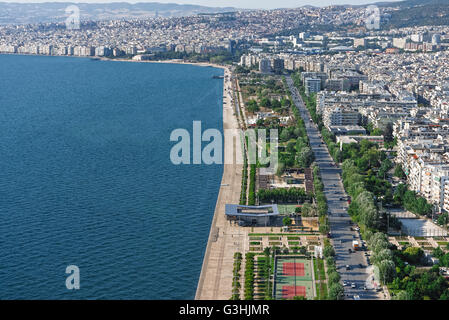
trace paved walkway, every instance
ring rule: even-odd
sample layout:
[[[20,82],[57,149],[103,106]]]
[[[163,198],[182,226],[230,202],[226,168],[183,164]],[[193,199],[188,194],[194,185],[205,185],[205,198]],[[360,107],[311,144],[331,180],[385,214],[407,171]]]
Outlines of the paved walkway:
[[[195,299],[200,300],[228,300],[232,294],[232,283],[233,273],[234,253],[238,251],[244,255],[248,249],[248,245],[245,240],[247,238],[248,228],[240,228],[229,223],[225,216],[225,204],[230,203],[239,203],[242,174],[242,164],[224,164],[223,179],[222,180],[210,233],[196,294]],[[223,114],[223,129],[239,129],[237,120],[233,115],[234,109],[228,96],[224,101]],[[230,90],[231,86],[230,81],[225,81],[225,89]],[[237,139],[234,151],[240,148],[240,139]],[[241,276],[243,274],[244,263],[242,264]],[[229,71],[225,70],[225,75],[230,75]],[[242,163],[244,160],[238,160]]]

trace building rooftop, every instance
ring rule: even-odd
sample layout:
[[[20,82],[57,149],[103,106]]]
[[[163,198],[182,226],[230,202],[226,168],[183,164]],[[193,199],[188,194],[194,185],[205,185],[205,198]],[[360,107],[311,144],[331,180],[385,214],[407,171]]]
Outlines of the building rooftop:
[[[251,206],[230,204],[225,204],[225,214],[229,216],[237,216],[258,217],[275,216],[279,215],[278,206],[276,205]]]

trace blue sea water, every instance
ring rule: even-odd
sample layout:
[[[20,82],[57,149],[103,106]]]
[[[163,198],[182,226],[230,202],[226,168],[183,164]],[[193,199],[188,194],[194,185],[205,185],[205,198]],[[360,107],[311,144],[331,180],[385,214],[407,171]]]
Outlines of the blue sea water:
[[[175,143],[170,141],[170,132],[179,127],[192,132],[192,120],[202,120],[202,129],[213,128],[222,129],[222,103],[223,81],[211,79],[213,75],[223,75],[223,70],[186,65],[97,61],[80,58],[0,55],[0,299],[194,299],[223,170],[221,165],[173,165],[170,160],[170,149]],[[65,287],[67,265],[77,265],[80,270],[80,289],[70,291]]]

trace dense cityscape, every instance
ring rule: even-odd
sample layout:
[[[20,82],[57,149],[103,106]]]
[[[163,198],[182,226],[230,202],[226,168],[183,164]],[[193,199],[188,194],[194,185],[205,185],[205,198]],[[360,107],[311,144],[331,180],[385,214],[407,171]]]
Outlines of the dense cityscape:
[[[278,129],[279,164],[275,172],[260,170],[269,165],[249,161],[249,141],[243,139],[243,164],[226,167],[195,299],[203,300],[225,299],[242,300],[449,300],[449,24],[398,24],[400,11],[397,6],[385,4],[379,7],[353,6],[303,7],[294,9],[248,10],[174,17],[88,21],[81,20],[80,28],[71,29],[63,22],[10,25],[0,25],[0,54],[89,57],[93,60],[147,62],[204,63],[224,69],[224,116],[224,124],[245,133],[251,129]]]

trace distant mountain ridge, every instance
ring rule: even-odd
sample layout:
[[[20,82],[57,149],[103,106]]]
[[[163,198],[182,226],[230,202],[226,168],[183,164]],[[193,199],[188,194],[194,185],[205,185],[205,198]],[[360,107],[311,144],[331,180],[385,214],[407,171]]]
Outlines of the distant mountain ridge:
[[[403,0],[405,1],[401,1],[387,2],[389,1],[384,2],[380,2],[372,3],[375,5],[385,7],[400,7],[404,8],[405,7],[407,8],[417,6],[438,5],[444,5],[449,6],[449,1],[447,0]]]
[[[137,3],[133,4],[125,2],[101,3],[52,2],[40,3],[26,3],[0,2],[0,24],[22,24],[48,22],[63,22],[67,17],[65,10],[68,6],[73,5],[79,7],[82,20],[90,20],[146,18],[159,16],[164,17],[175,17],[192,15],[200,13],[219,13],[242,10],[231,7],[211,7],[196,5],[151,2],[147,3]]]
[[[397,7],[401,9],[391,13],[391,17],[386,25],[387,28],[397,28],[430,25],[449,25],[449,0],[406,0],[406,1],[383,3],[376,3],[380,7]]]

